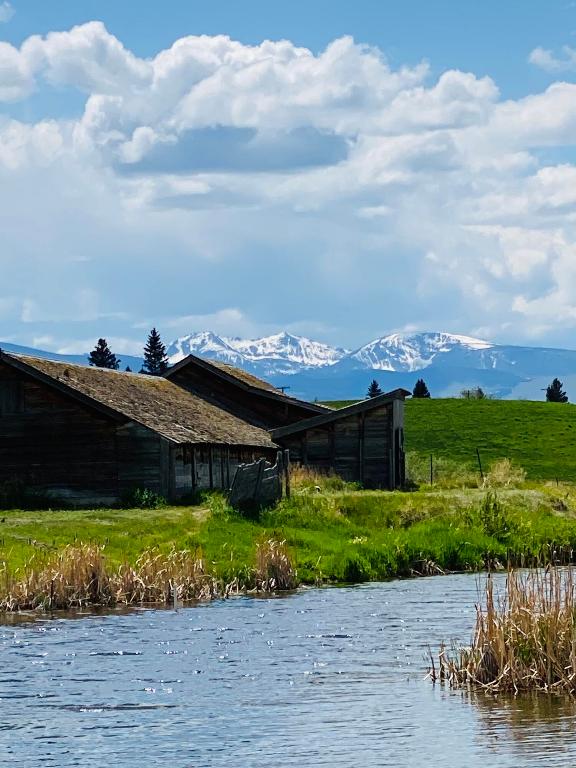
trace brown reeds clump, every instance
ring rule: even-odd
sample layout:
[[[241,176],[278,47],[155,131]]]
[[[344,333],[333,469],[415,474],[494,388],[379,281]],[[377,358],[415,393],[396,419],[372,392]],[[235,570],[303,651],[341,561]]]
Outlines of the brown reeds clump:
[[[196,599],[209,599],[226,592],[226,588],[213,576],[205,572],[203,560],[194,552],[173,550],[167,554],[151,551],[143,553],[134,566],[125,564],[116,569],[108,567],[102,546],[82,545],[70,546],[46,558],[33,560],[20,572],[11,573],[5,565],[0,570],[0,610],[9,611],[42,608],[53,610],[92,605],[110,606],[119,604],[156,603],[167,604]]]
[[[167,553],[151,550],[143,552],[133,565],[126,563],[113,568],[107,562],[103,546],[83,544],[68,546],[56,553],[37,555],[22,569],[11,572],[5,563],[0,563],[0,612],[36,609],[60,610],[78,607],[147,604],[175,605],[189,601],[226,597],[255,587],[257,591],[289,590],[297,586],[296,574],[285,544],[272,538],[258,542],[256,550],[256,567],[227,583],[209,571],[200,552],[174,549]]]
[[[271,538],[260,541],[257,546],[256,583],[256,588],[261,591],[269,592],[277,590],[292,590],[297,586],[297,575],[292,563],[285,541],[278,541]]]
[[[506,692],[516,693],[532,691],[576,693],[576,604],[574,590],[574,569],[549,566],[544,570],[535,570],[522,574],[513,571],[509,572],[503,594],[495,599],[493,578],[487,577],[485,592],[485,604],[477,607],[476,627],[471,647],[448,650],[442,645],[438,657],[438,670],[432,657],[430,676],[455,688],[479,688],[493,693]]]

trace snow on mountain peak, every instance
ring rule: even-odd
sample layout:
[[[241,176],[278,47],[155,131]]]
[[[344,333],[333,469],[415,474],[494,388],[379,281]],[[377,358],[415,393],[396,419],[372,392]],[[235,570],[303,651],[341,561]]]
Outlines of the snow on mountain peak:
[[[408,372],[421,370],[431,365],[438,355],[454,355],[491,350],[494,345],[486,341],[467,336],[440,332],[410,333],[396,333],[376,339],[352,352],[285,332],[281,332],[257,339],[244,339],[220,336],[208,330],[182,337],[174,341],[167,350],[171,365],[191,354],[203,356],[242,367],[265,377],[276,374],[289,375],[306,370],[330,367],[346,361],[353,365],[375,370]]]
[[[281,332],[264,338],[244,340],[226,338],[228,345],[235,349],[253,362],[264,360],[281,360],[306,366],[315,367],[334,364],[346,354],[346,350],[332,347],[321,342],[316,342],[304,337],[295,336],[286,332]]]
[[[451,334],[443,332],[425,332],[421,333],[397,333],[373,340],[350,355],[352,359],[364,366],[378,370],[397,371],[416,371],[428,367],[434,360],[438,354],[448,353],[457,350],[487,350],[494,346],[489,342],[462,335]]]
[[[232,348],[227,343],[224,339],[210,331],[201,332],[184,336],[177,339],[170,344],[167,349],[167,353],[170,364],[175,364],[190,354],[214,358],[237,365],[241,365],[243,361],[241,356]]]

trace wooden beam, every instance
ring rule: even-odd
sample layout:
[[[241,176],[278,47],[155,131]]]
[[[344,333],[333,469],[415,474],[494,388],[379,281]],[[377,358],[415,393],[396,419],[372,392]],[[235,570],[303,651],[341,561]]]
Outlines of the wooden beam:
[[[209,486],[212,491],[214,489],[213,466],[213,448],[210,444],[208,448],[209,460]]]
[[[364,421],[365,423],[364,413],[359,413],[359,429],[358,450],[359,454],[358,456],[359,466],[358,473],[360,482],[363,483],[365,474],[364,469],[364,431]]]

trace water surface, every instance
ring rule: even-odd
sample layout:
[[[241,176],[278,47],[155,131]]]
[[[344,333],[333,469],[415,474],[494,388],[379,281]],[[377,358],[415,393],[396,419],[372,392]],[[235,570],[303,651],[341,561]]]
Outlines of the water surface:
[[[543,697],[504,700],[445,691],[425,680],[427,646],[437,647],[441,640],[470,639],[478,590],[476,576],[458,575],[336,589],[304,590],[288,597],[267,599],[241,598],[172,611],[150,610],[75,618],[55,618],[0,627],[0,766],[112,766],[144,768],[148,766],[254,768],[277,766],[396,766],[489,767],[572,766],[576,764],[576,705],[570,701]]]

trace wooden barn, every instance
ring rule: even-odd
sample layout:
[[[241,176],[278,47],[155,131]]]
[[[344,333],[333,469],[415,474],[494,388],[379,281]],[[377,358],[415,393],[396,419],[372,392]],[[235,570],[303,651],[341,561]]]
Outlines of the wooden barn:
[[[291,461],[328,473],[333,472],[346,480],[360,482],[364,488],[383,489],[395,489],[404,486],[405,470],[403,436],[404,414],[404,398],[411,393],[401,388],[392,392],[368,399],[339,410],[335,410],[270,431],[274,442],[290,450]]]
[[[222,407],[230,409],[235,414],[256,425],[269,429],[287,425],[315,415],[328,413],[332,410],[324,406],[296,399],[281,392],[272,385],[236,367],[216,361],[208,360],[193,355],[189,355],[171,368],[165,375],[171,381],[193,392]]]
[[[261,457],[274,459],[277,449],[268,432],[164,378],[108,370],[0,353],[0,483],[19,483],[34,492],[51,495],[74,504],[114,503],[136,488],[146,488],[175,500],[200,488],[228,488],[237,465]]]
[[[4,483],[79,505],[116,503],[135,489],[148,489],[174,501],[201,489],[229,489],[238,465],[264,458],[273,463],[279,448],[289,448],[291,461],[335,473],[371,488],[396,488],[404,483],[403,438],[403,400],[407,392],[400,390],[338,410],[289,397],[266,382],[231,366],[190,356],[171,368],[163,378],[8,354],[0,351],[0,491]]]

